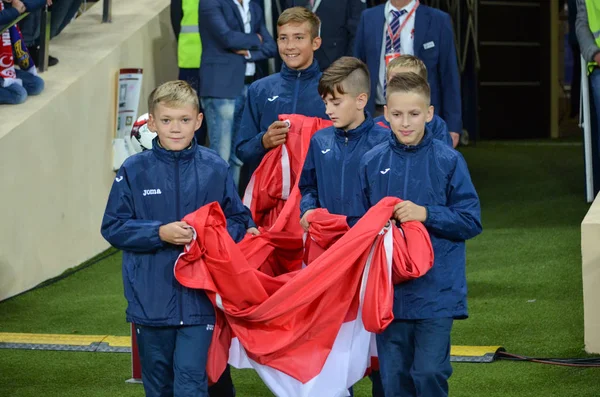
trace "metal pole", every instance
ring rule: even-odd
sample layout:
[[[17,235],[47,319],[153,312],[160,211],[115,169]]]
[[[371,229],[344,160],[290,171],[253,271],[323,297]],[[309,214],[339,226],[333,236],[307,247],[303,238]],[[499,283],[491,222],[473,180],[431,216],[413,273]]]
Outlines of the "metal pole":
[[[586,192],[586,199],[589,204],[594,200],[594,180],[592,158],[592,139],[590,105],[590,95],[589,82],[587,74],[587,63],[583,57],[581,57],[581,97],[580,126],[582,126],[584,131],[584,150],[585,170]]]
[[[112,22],[112,0],[103,0],[103,8],[102,23],[108,23]]]
[[[41,15],[40,34],[40,42],[39,59],[34,61],[40,64],[35,66],[37,66],[40,72],[45,72],[48,68],[49,49],[51,18],[51,14],[48,10],[47,5],[42,11]]]

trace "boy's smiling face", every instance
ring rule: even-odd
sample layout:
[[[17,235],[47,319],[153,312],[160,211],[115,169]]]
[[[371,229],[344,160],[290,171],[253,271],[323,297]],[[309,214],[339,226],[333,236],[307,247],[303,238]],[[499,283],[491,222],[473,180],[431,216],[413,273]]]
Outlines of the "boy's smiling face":
[[[321,37],[311,38],[311,26],[309,22],[302,23],[289,23],[278,27],[278,34],[277,41],[279,53],[282,59],[289,68],[295,70],[303,70],[311,66],[314,56],[314,52],[321,46]]]
[[[396,92],[388,96],[387,104],[384,108],[385,114],[385,118],[390,124],[392,130],[398,141],[402,144],[412,146],[420,143],[424,135],[425,127],[426,123],[432,120],[434,108],[428,104],[429,102],[425,96],[417,92]]]
[[[186,149],[190,144],[194,136],[195,131],[200,128],[203,118],[203,114],[199,112],[193,105],[189,104],[181,106],[175,106],[171,107],[161,102],[155,106],[153,114],[149,114],[148,128],[157,133],[161,146],[168,150],[175,151],[180,151]]]

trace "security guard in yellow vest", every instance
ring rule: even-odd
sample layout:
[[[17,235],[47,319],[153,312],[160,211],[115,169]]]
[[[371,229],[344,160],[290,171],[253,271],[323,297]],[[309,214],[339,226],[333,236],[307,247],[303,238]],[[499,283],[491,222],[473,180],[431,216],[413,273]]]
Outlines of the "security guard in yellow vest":
[[[588,64],[588,73],[590,85],[590,96],[593,101],[595,110],[595,116],[591,119],[596,121],[595,125],[596,129],[592,136],[592,161],[594,172],[594,193],[596,194],[600,189],[600,66],[600,0],[577,0],[576,32],[582,56]]]

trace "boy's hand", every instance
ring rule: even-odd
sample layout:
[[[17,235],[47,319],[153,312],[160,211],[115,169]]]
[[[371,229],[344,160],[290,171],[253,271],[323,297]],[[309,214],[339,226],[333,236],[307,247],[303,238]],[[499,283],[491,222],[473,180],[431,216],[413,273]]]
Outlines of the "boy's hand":
[[[185,222],[174,222],[164,225],[159,228],[159,236],[162,241],[172,244],[177,245],[184,245],[188,244],[192,241],[193,235],[193,231],[191,227]]]
[[[289,130],[288,124],[282,121],[274,121],[269,127],[262,139],[263,147],[268,150],[279,146],[285,143],[286,141]]]
[[[246,232],[251,235],[256,236],[261,234],[259,230],[257,228],[253,227],[249,228],[248,228]]]
[[[304,231],[308,232],[308,231],[310,224],[307,219],[310,213],[311,213],[315,210],[313,209],[309,209],[311,210],[307,210],[302,217],[300,223]]]
[[[403,201],[395,206],[394,209],[393,218],[397,221],[401,223],[412,221],[426,222],[427,217],[427,212],[426,208],[421,206],[417,205],[410,201]]]

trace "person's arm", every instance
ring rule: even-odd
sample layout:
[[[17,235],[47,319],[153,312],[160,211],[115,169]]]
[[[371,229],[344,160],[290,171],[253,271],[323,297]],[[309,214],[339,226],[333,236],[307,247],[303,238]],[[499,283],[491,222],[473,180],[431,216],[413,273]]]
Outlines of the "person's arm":
[[[223,197],[220,204],[227,221],[227,228],[230,235],[235,242],[238,242],[242,240],[246,234],[247,229],[257,227],[251,217],[249,209],[244,206],[238,194],[230,172],[229,170],[225,181]]]
[[[360,0],[348,0],[348,6],[345,26],[347,31],[347,38],[348,36],[347,46],[345,54],[348,56],[352,56],[354,51],[355,45],[355,38],[357,30],[361,17],[362,12],[366,9],[366,5],[364,1]]]
[[[260,20],[260,25],[259,35],[263,38],[263,42],[258,50],[250,50],[248,60],[252,62],[259,61],[275,57],[278,51],[277,46],[273,38],[267,29],[263,19],[262,14],[258,13]]]
[[[579,45],[582,56],[588,62],[595,61],[600,64],[600,49],[597,44],[591,31],[589,25],[587,10],[585,0],[577,0],[576,32]]]
[[[260,120],[261,110],[258,103],[256,90],[254,84],[249,87],[247,94],[246,101],[238,133],[238,140],[236,144],[236,155],[243,163],[258,163],[267,152],[262,143],[262,138],[267,131],[260,131]]]
[[[301,194],[300,209],[300,214],[302,218],[308,210],[319,208],[318,188],[315,164],[313,155],[315,144],[311,141],[305,160],[301,173],[298,186]]]
[[[17,18],[22,14],[17,8],[13,7],[6,7],[4,10],[0,11],[0,25],[4,26],[10,23]]]
[[[27,13],[28,12],[30,12],[35,11],[44,7],[47,5],[47,0],[21,0],[24,5],[25,5]],[[13,0],[13,3],[15,3],[15,0]]]
[[[426,206],[427,215],[424,224],[430,231],[438,235],[451,240],[466,240],[472,238],[481,233],[482,229],[480,204],[478,196],[472,183],[466,163],[462,155],[459,154],[451,176],[447,190],[447,196],[448,198],[446,206]]]
[[[102,222],[101,229],[102,236],[113,246],[119,249],[135,252],[151,252],[163,247],[164,244],[159,235],[159,230],[162,225],[161,221],[136,219],[135,214],[133,198],[127,173],[125,167],[121,167],[113,183]]]
[[[218,43],[224,48],[230,50],[255,49],[260,47],[262,42],[258,34],[254,33],[247,34],[230,29],[225,20],[222,9],[222,5],[218,2],[214,0],[201,0],[199,4],[199,22],[207,25],[207,31],[210,31]]]
[[[174,32],[175,37],[177,40],[180,33],[181,27],[181,23],[183,16],[182,4],[182,0],[171,0],[170,11],[170,15],[172,28]]]
[[[440,39],[440,57],[439,59],[440,89],[442,108],[442,117],[447,124],[450,134],[457,144],[459,136],[462,132],[462,113],[460,80],[454,40],[454,34],[452,28],[452,24],[449,15],[444,13],[444,22],[442,28]]]

